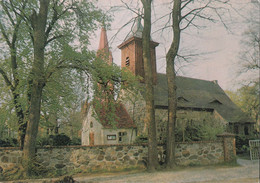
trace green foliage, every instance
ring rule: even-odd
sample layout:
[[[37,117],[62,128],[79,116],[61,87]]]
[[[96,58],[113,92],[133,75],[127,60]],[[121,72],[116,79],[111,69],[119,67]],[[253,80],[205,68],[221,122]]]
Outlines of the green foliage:
[[[37,140],[37,145],[41,147],[46,146],[62,146],[73,145],[71,144],[76,145],[75,143],[78,143],[79,141],[78,139],[74,139],[72,143],[71,140],[67,135],[63,134],[58,134],[56,135],[50,135],[46,137],[38,137]]]
[[[176,141],[180,142],[183,141],[197,141],[210,140],[214,140],[218,137],[215,136],[222,133],[225,131],[225,126],[222,121],[212,114],[207,112],[190,112],[182,115],[183,114],[178,114],[176,115],[180,118],[177,120],[176,137]]]
[[[50,138],[48,137],[37,137],[37,138],[36,142],[37,146],[42,147],[44,146],[51,145]]]
[[[17,139],[13,138],[8,138],[4,139],[0,139],[0,147],[17,147],[18,146],[18,142]]]
[[[81,139],[76,137],[73,137],[70,142],[70,145],[81,145]]]
[[[249,140],[254,140],[258,138],[257,134],[252,134],[250,135],[238,135],[234,138],[236,138],[236,146],[237,154],[248,154],[249,156],[249,149],[250,151],[249,144]]]
[[[255,121],[258,121],[260,112],[259,109],[260,106],[259,101],[259,82],[255,83],[250,84],[252,85],[243,86],[236,91],[235,92],[229,91],[227,91],[227,93],[231,99],[231,100],[235,102],[236,106],[237,105]]]
[[[56,146],[65,146],[70,144],[70,139],[67,135],[63,134],[57,134],[59,135],[51,136],[50,137],[53,141],[53,145]]]
[[[116,111],[120,101],[114,99],[119,96],[121,89],[129,90],[133,90],[136,85],[138,78],[136,77],[126,69],[121,70],[118,66],[114,64],[110,65],[105,61],[100,58],[96,58],[92,63],[92,68],[93,70],[92,75],[94,95],[93,101],[95,109],[97,115],[93,114],[97,120],[101,120],[107,124],[111,125],[114,128],[116,128],[116,122],[117,118]]]
[[[140,144],[147,143],[148,142],[148,138],[147,135],[140,135],[138,136],[137,136],[134,143],[136,144]]]
[[[41,122],[40,126],[44,128],[55,125],[54,123],[53,116],[63,122],[69,123],[68,119],[71,113],[79,110],[79,106],[75,106],[75,102],[79,104],[83,97],[83,92],[85,91],[84,76],[84,72],[90,72],[90,61],[94,59],[94,54],[88,50],[89,41],[91,36],[98,27],[99,23],[108,24],[111,18],[100,9],[95,6],[91,1],[61,1],[55,0],[50,2],[47,18],[45,54],[45,59],[43,77],[45,84],[42,99]],[[1,34],[7,36],[1,36],[0,41],[1,46],[0,53],[0,114],[0,136],[5,126],[13,131],[17,131],[17,120],[12,117],[16,115],[14,108],[14,103],[22,109],[24,117],[29,107],[30,91],[30,87],[29,83],[31,79],[33,55],[33,29],[30,17],[34,10],[38,12],[40,3],[36,0],[28,1],[3,1],[0,6]],[[18,98],[15,99],[14,94],[18,94]],[[12,43],[11,48],[9,42]]]

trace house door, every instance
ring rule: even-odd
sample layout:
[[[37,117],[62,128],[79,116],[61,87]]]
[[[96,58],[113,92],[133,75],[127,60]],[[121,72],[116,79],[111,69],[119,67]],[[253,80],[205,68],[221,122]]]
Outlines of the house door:
[[[94,145],[94,133],[92,132],[90,132],[89,136],[89,140],[90,144],[88,145]]]

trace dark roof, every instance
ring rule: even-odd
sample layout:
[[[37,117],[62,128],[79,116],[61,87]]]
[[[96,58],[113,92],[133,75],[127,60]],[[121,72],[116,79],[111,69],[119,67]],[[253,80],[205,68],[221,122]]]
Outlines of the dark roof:
[[[253,120],[251,119],[235,105],[222,89],[215,81],[211,81],[196,79],[186,77],[176,76],[177,94],[177,100],[178,98],[177,106],[186,108],[209,109],[216,110],[223,118],[229,122],[253,122]],[[155,106],[168,107],[168,101],[167,80],[165,74],[157,73],[157,84],[154,88]]]
[[[118,103],[116,107],[115,114],[116,115],[115,120],[116,128],[136,128],[136,126],[122,103]],[[114,127],[110,124],[109,123],[107,119],[106,113],[104,109],[105,108],[97,109],[94,104],[95,112],[97,113],[100,123],[102,124],[104,128],[112,128]]]

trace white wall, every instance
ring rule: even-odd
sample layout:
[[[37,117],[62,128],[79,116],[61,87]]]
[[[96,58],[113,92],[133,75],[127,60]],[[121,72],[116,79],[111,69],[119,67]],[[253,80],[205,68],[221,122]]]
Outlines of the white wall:
[[[103,133],[102,126],[93,115],[93,114],[96,115],[93,109],[93,106],[90,106],[89,111],[88,109],[87,115],[84,119],[83,121],[82,132],[82,137],[81,142],[82,140],[82,145],[90,145],[89,136],[90,133],[94,133],[94,145],[103,144]],[[90,125],[91,121],[93,123],[93,127],[91,129]]]
[[[82,132],[82,137],[81,142],[82,140],[82,145],[90,145],[90,141],[89,136],[90,133],[94,133],[94,145],[113,144],[126,144],[133,143],[136,138],[136,129],[105,129],[98,121],[95,117],[96,114],[93,109],[93,106],[90,106],[86,116],[83,121]],[[126,132],[126,136],[122,136],[122,140],[120,143],[119,138],[119,132]],[[114,140],[109,140],[107,139],[107,135],[116,135],[116,139]],[[92,121],[93,126],[91,129],[90,125]]]
[[[104,140],[104,144],[129,144],[134,142],[136,138],[136,129],[103,129],[103,131],[104,137],[103,135]],[[107,135],[116,135],[116,139],[114,140],[109,140],[107,139]],[[126,132],[126,135],[122,136],[122,140],[120,143],[119,138],[119,132]]]

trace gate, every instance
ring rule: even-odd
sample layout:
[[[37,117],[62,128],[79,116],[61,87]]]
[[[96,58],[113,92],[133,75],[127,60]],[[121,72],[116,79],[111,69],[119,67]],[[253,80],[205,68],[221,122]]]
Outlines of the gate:
[[[249,140],[250,156],[251,160],[259,159],[259,156],[260,152],[259,154],[260,148],[260,140]]]

